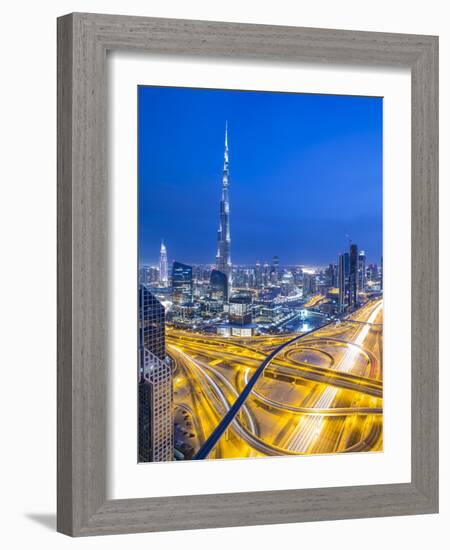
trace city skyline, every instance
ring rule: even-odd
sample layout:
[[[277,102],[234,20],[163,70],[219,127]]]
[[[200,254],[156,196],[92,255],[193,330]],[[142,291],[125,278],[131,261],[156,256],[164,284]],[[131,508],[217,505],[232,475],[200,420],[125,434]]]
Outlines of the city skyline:
[[[381,147],[381,99],[207,90],[140,88],[139,117],[139,307],[138,330],[139,462],[379,451],[383,450],[383,370],[382,361],[383,297]],[[218,120],[222,119],[222,144],[216,142]],[[148,265],[148,255],[159,249],[159,259]],[[221,152],[221,170],[216,168],[216,146]],[[162,94],[167,110],[154,97]],[[153,102],[145,104],[148,89]],[[229,118],[238,121],[230,131]]]
[[[292,263],[284,263],[280,260],[279,267],[295,267],[309,269],[325,269],[331,264],[329,263],[338,264],[339,256],[345,252],[347,249],[344,245],[336,254],[327,261],[319,264],[294,262]],[[279,257],[276,254],[272,255],[268,254],[266,257],[256,258],[254,262],[244,263],[239,263],[233,262],[232,268],[248,268],[253,267],[258,263],[262,265],[265,263],[271,264],[273,257]],[[216,260],[214,257],[211,261],[202,263],[186,261],[183,262],[193,267],[202,266],[214,268],[216,264]],[[156,267],[159,271],[160,259],[156,259],[152,261],[139,261],[139,267]],[[378,260],[372,261],[367,261],[367,265],[373,265],[381,267],[382,255]],[[167,260],[169,265],[179,261],[173,257],[172,258],[168,252]],[[347,241],[347,248],[351,242]]]
[[[368,263],[379,263],[382,254],[381,205],[382,201],[381,136],[382,98],[369,98],[262,92],[246,92],[140,87],[139,178],[140,219],[139,226],[140,264],[157,264],[161,238],[167,246],[170,259],[196,265],[215,263],[217,225],[221,175],[223,168],[223,138],[225,122],[228,118],[230,147],[230,191],[233,243],[233,265],[254,265],[258,259],[262,262],[278,254],[283,265],[307,265],[324,266],[335,260],[337,253],[347,248],[349,239],[364,243]],[[204,119],[194,125],[190,111],[160,133],[157,127],[167,121],[164,116],[169,104],[171,118],[180,115],[180,98],[187,99],[190,109],[199,110],[201,102],[207,112],[214,110],[217,116],[206,125]],[[250,119],[251,127],[242,127],[242,122],[218,115],[242,111],[250,100],[257,114],[265,106],[268,120]],[[297,105],[292,115],[301,116],[307,143],[293,133],[292,121],[273,122],[277,115],[286,118],[286,97],[290,107]],[[279,192],[271,193],[272,213],[269,209],[265,195],[270,190],[287,190],[289,196],[282,199],[284,211],[280,212]],[[277,145],[272,156],[266,154],[268,146],[274,151],[274,132],[278,138],[282,130],[290,140]],[[280,166],[281,161],[305,167],[295,179],[292,171]],[[314,164],[310,159],[318,157],[313,144],[323,152],[328,161]],[[169,167],[167,153],[161,155],[161,147],[168,147],[175,161]],[[340,156],[330,180],[330,162]],[[298,212],[293,215],[293,194],[297,195]],[[194,144],[204,129],[206,138]],[[313,124],[320,126],[311,137],[311,130]],[[265,162],[258,161],[255,151],[260,153]],[[161,171],[166,168],[166,176],[161,181]],[[249,174],[249,164],[253,167],[255,174]],[[145,124],[152,120],[151,131]],[[281,213],[284,223],[277,222]],[[211,132],[220,125],[220,131]]]

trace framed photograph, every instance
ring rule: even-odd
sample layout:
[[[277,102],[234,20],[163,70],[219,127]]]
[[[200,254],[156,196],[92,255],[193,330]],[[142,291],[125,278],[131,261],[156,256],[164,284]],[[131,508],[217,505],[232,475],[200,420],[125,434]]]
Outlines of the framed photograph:
[[[72,13],[58,19],[58,531],[75,536],[432,513],[438,511],[438,37]]]

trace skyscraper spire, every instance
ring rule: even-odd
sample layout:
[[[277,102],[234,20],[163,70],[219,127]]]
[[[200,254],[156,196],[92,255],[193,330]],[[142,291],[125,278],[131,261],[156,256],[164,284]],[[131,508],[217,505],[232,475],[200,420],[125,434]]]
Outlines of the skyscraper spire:
[[[159,276],[160,283],[163,287],[168,285],[168,271],[167,252],[166,247],[162,239],[160,250],[160,264],[159,269],[160,267]]]
[[[230,250],[231,246],[230,225],[230,220],[229,216],[230,212],[228,187],[229,189],[229,169],[228,165],[229,161],[228,144],[228,125],[226,120],[225,131],[224,154],[224,160],[222,182],[220,208],[220,217],[218,235],[218,244],[216,258],[216,266],[218,270],[222,272],[227,276],[228,284],[228,292],[230,291],[232,282],[232,268]]]

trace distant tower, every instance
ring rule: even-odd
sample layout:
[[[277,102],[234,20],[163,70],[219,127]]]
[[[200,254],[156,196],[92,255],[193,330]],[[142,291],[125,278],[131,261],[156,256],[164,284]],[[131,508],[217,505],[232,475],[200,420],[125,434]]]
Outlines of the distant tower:
[[[218,242],[216,258],[216,268],[227,276],[228,286],[228,293],[230,292],[232,283],[232,268],[230,250],[231,246],[230,227],[229,185],[228,150],[228,128],[226,122],[225,133],[224,161],[221,192],[220,211],[220,220],[218,232]]]
[[[167,251],[164,242],[162,240],[160,250],[160,266],[159,281],[162,286],[168,286],[168,270]]]

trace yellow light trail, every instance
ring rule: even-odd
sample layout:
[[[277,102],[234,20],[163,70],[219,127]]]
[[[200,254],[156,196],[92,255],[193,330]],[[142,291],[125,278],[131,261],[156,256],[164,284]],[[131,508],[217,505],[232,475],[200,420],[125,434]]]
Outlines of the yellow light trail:
[[[286,443],[287,448],[297,451],[301,453],[305,453],[315,440],[319,438],[323,428],[324,419],[323,416],[308,417],[301,418],[301,419],[289,438]],[[346,352],[338,368],[342,372],[349,372],[353,367],[356,354],[358,353],[357,346],[362,346],[370,329],[370,324],[362,326],[355,342],[356,346],[350,346]],[[322,409],[329,408],[336,396],[338,390],[333,387],[328,387],[323,393],[316,403],[315,408]],[[382,307],[381,301],[374,309],[369,318],[367,323],[374,323]]]

